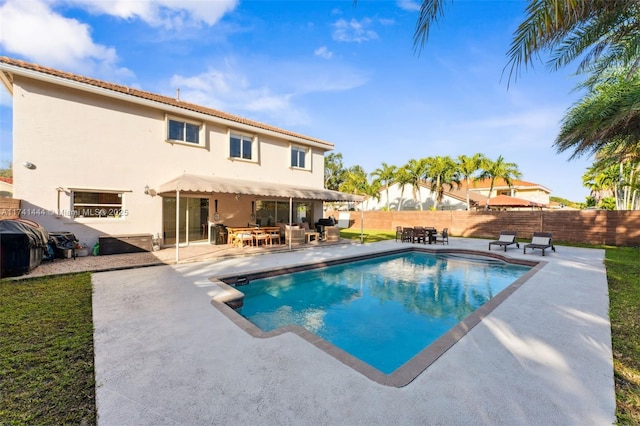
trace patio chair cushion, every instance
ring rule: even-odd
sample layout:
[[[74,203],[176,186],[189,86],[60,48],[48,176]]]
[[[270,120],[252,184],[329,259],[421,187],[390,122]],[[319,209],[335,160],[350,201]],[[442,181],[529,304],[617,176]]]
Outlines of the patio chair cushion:
[[[532,240],[531,244],[540,245],[548,245],[549,243],[549,238],[547,237],[533,237]]]

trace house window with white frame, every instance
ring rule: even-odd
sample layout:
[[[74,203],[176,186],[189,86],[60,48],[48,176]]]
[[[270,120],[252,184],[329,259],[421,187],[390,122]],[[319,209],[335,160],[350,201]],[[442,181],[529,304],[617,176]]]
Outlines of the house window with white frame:
[[[203,136],[201,135],[203,127],[202,123],[195,122],[171,117],[167,117],[167,141],[198,145],[202,145]]]
[[[307,157],[309,150],[306,148],[298,146],[291,146],[291,168],[309,169],[308,164]]]
[[[248,160],[255,160],[254,147],[254,138],[250,136],[234,133],[230,133],[229,157],[234,158]]]
[[[107,191],[103,192],[90,190],[73,190],[71,198],[73,215],[77,218],[124,218],[128,214],[123,208],[123,193]]]

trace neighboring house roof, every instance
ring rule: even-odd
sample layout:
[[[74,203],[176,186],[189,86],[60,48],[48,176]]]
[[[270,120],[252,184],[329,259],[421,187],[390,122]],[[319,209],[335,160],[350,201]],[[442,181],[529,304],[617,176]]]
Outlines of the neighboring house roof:
[[[8,177],[0,177],[0,181],[9,184],[13,185],[13,179]]]
[[[549,193],[552,191],[542,185],[535,183],[514,179],[510,182],[512,183],[511,188],[528,189],[533,189],[537,188]],[[476,190],[489,189],[491,183],[490,179],[481,179],[472,181],[469,187],[472,190]],[[494,182],[494,190],[510,188],[505,180],[501,178],[497,178]],[[465,181],[461,181],[461,188],[465,189],[467,186]]]
[[[507,207],[511,208],[518,207],[540,207],[538,208],[546,207],[546,205],[528,200],[508,196],[504,195],[499,195],[489,199],[489,207]]]
[[[12,92],[13,73],[41,80],[52,82],[82,90],[99,91],[102,95],[123,98],[130,102],[139,103],[145,101],[196,113],[205,115],[214,121],[223,121],[229,125],[248,126],[277,134],[281,137],[294,138],[299,142],[303,142],[329,150],[333,149],[334,145],[328,142],[279,128],[214,109],[190,103],[177,99],[129,87],[74,74],[7,57],[0,56],[0,68],[2,72],[0,78],[9,91]]]

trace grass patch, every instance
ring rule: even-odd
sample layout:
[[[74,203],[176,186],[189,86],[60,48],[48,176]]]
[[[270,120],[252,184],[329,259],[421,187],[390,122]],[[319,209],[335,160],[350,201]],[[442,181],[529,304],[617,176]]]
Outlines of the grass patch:
[[[366,243],[369,243],[387,240],[391,239],[395,239],[395,232],[390,231],[386,230],[373,230],[367,229],[362,232],[364,237],[363,241]],[[361,236],[361,231],[354,229],[340,229],[340,237],[342,238],[354,240],[360,240]]]
[[[614,372],[618,423],[626,425],[640,425],[640,248],[620,247],[606,247],[605,262],[609,286],[610,314],[612,333],[612,345],[614,361]]]
[[[19,280],[4,280],[0,282],[0,425],[38,424],[43,425],[78,424],[96,424],[91,278],[89,273],[77,274]]]

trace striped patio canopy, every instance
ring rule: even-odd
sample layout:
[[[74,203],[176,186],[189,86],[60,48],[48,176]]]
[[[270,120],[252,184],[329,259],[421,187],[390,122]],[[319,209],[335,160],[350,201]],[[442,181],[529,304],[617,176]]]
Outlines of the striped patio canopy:
[[[359,202],[363,200],[363,196],[324,189],[312,188],[260,181],[253,181],[189,174],[185,174],[161,185],[158,190],[158,194],[181,192],[220,193],[224,193],[270,197],[290,198],[325,201],[344,201]]]

